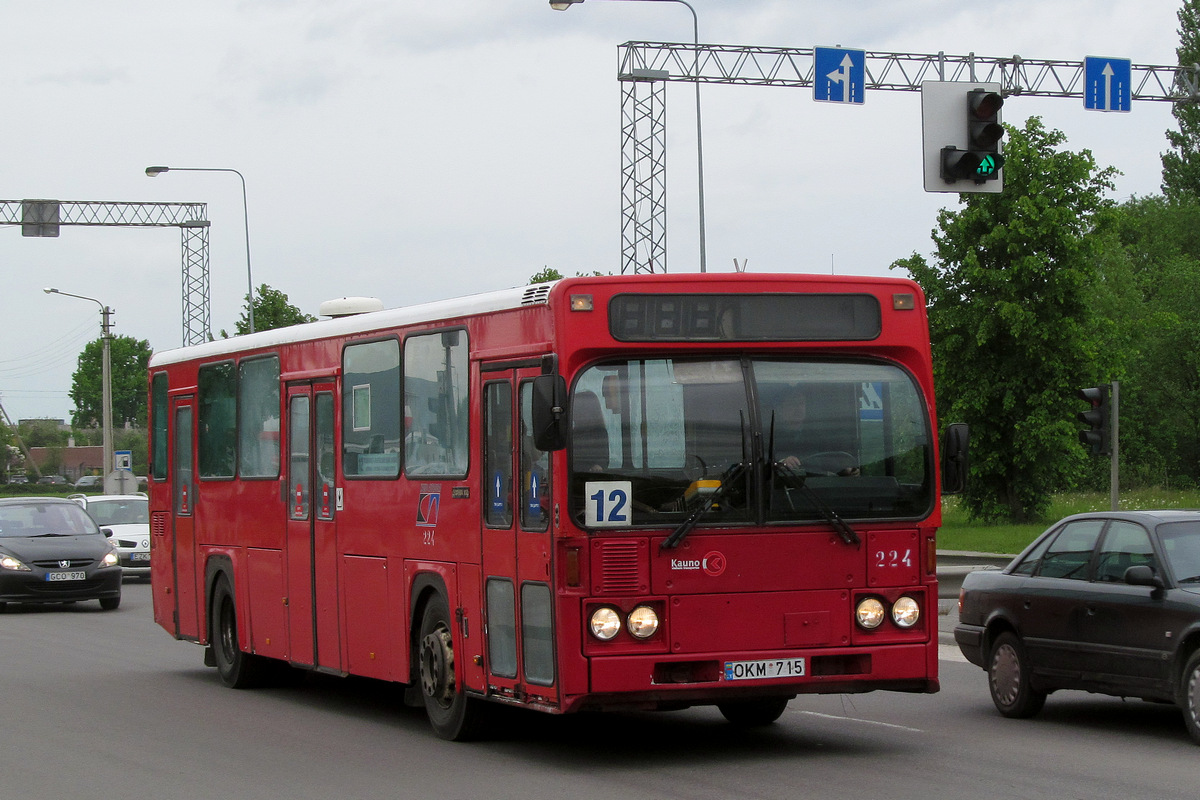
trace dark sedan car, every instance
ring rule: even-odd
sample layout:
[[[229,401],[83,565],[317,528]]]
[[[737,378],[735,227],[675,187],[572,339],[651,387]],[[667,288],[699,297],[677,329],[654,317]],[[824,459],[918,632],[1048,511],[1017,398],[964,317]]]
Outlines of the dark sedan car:
[[[1200,511],[1146,511],[1081,514],[1069,517],[1052,526],[1002,571],[972,571],[963,582],[955,640],[967,660],[987,670],[992,699],[1000,713],[1010,717],[1029,717],[1040,711],[1048,694],[1063,688],[1177,704],[1183,711],[1188,732],[1200,744]]]
[[[58,603],[96,599],[104,610],[116,609],[120,605],[122,572],[118,554],[95,523],[79,505],[64,498],[0,498],[0,611],[9,603]]]

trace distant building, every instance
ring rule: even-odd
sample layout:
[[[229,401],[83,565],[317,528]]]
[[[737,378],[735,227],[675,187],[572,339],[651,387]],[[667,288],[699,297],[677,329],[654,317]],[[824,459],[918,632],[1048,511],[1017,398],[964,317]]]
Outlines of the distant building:
[[[60,474],[72,482],[82,476],[92,474],[102,474],[103,458],[103,446],[87,446],[69,447],[35,447],[29,448],[31,460],[36,464],[41,474]],[[48,470],[48,465],[57,465]]]

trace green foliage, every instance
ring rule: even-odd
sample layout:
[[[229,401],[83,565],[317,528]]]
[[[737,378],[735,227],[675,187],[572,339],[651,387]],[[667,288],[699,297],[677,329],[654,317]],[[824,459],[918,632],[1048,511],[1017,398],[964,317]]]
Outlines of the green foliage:
[[[548,282],[562,279],[564,276],[558,271],[547,266],[540,271],[529,277],[529,285]]]
[[[257,290],[253,303],[255,332],[281,328],[316,321],[316,317],[305,313],[289,302],[287,294],[263,283]],[[246,295],[247,310],[242,313],[235,327],[235,335],[243,335],[249,333],[249,306],[250,298]],[[228,334],[223,329],[220,333],[222,338],[228,338]]]
[[[1075,389],[1109,378],[1110,366],[1103,333],[1108,324],[1096,315],[1092,301],[1106,238],[1096,234],[1097,223],[1112,206],[1103,196],[1112,186],[1113,168],[1099,169],[1088,150],[1077,153],[1056,149],[1066,141],[1062,132],[1045,130],[1039,118],[1030,118],[1023,129],[1008,127],[1004,193],[961,195],[961,211],[942,210],[933,237],[937,253],[933,264],[916,254],[892,265],[907,269],[927,293],[940,418],[971,425],[972,473],[964,498],[968,511],[977,519],[1025,522],[1040,518],[1048,507],[1050,492],[1078,473],[1083,454],[1077,440],[1078,426],[1064,410],[1073,407]]]
[[[147,417],[146,406],[147,390],[146,385],[148,365],[152,351],[148,341],[125,336],[114,336],[110,343],[113,428],[123,427],[126,421],[144,427]],[[78,360],[69,395],[75,407],[71,425],[76,428],[100,427],[103,415],[102,405],[103,391],[103,340],[98,339],[86,345]]]
[[[1200,103],[1174,103],[1173,112],[1179,126],[1179,131],[1167,131],[1166,136],[1173,150],[1162,155],[1163,171],[1162,189],[1167,198],[1175,202],[1200,201]],[[1178,14],[1180,22],[1180,45],[1177,49],[1178,63],[1185,66],[1200,63],[1200,0],[1185,0]]]
[[[1200,486],[1200,406],[1194,401],[1200,389],[1200,320],[1196,315],[1194,299],[1200,295],[1200,204],[1193,202],[1171,202],[1161,197],[1131,199],[1118,209],[1112,230],[1121,248],[1108,253],[1102,264],[1106,294],[1100,310],[1120,331],[1111,341],[1111,348],[1121,357],[1120,417],[1122,484],[1131,485]]]

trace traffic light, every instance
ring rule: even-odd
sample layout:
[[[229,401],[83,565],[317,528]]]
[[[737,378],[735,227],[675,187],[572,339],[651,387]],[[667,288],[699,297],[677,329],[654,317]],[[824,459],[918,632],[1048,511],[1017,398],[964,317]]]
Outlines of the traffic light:
[[[1078,396],[1089,403],[1092,408],[1077,415],[1078,419],[1089,426],[1088,430],[1081,431],[1078,436],[1084,445],[1089,447],[1094,455],[1108,455],[1111,451],[1109,385],[1102,385],[1078,390]]]
[[[926,192],[997,193],[1002,191],[1004,157],[1001,153],[1001,141],[1005,132],[1000,115],[1004,102],[1000,84],[950,81],[926,81],[921,84],[924,170],[924,187]]]
[[[974,89],[966,92],[966,110],[967,139],[965,149],[949,146],[942,148],[942,179],[950,185],[962,180],[973,181],[977,184],[999,179],[1005,158],[1000,152],[1000,141],[1004,134],[1004,128],[1000,121],[1000,110],[1003,105],[1003,99],[999,93],[985,89]]]

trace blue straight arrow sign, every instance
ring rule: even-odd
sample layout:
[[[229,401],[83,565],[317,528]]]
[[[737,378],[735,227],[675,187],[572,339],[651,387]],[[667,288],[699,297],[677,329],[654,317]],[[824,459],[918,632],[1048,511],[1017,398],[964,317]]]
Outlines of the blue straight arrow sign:
[[[839,48],[817,47],[814,50],[814,75],[813,80],[814,100],[818,101],[857,104],[864,104],[866,79],[865,68],[865,51]]]
[[[1129,112],[1131,108],[1132,79],[1131,60],[1126,59],[1095,57],[1087,57],[1084,61],[1084,101],[1085,109],[1109,112]]]

